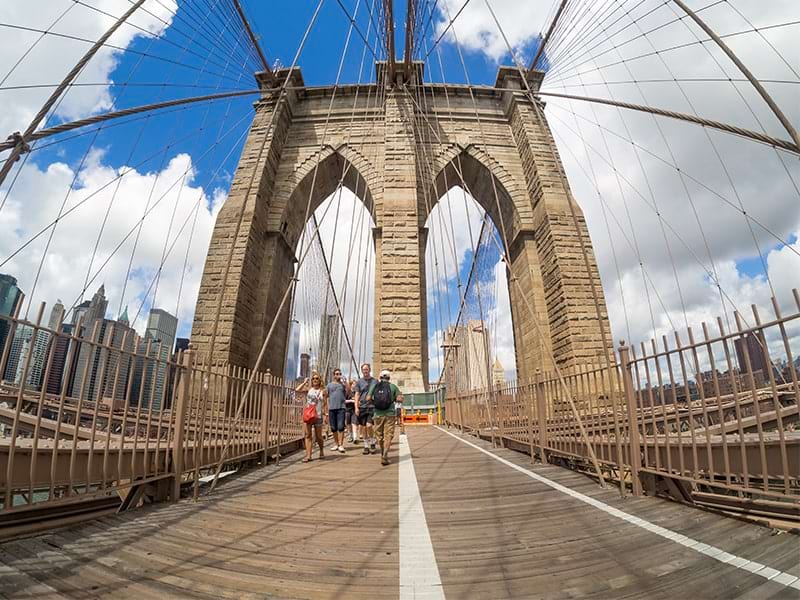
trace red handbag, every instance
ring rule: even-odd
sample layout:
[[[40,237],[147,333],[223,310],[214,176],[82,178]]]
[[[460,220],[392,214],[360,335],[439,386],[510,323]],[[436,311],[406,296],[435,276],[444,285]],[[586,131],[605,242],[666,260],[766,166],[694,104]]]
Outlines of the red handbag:
[[[317,413],[316,406],[312,404],[308,404],[304,407],[303,414],[303,422],[307,424],[314,424],[317,420]]]

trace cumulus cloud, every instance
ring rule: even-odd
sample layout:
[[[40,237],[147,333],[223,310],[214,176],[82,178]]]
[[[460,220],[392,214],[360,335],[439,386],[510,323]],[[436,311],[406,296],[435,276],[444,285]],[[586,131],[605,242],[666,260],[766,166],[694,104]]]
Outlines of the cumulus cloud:
[[[117,318],[120,307],[127,306],[134,326],[142,333],[146,324],[147,312],[155,297],[156,305],[174,313],[177,307],[182,333],[188,333],[205,257],[217,212],[225,197],[222,191],[207,192],[194,184],[196,172],[190,156],[183,154],[174,155],[159,172],[141,172],[125,166],[114,168],[104,164],[102,152],[94,152],[77,175],[71,166],[57,161],[42,168],[30,163],[21,173],[0,216],[0,251],[1,271],[15,275],[31,306],[29,317],[34,319],[39,302],[45,301],[50,305],[60,298],[68,309],[83,296],[87,299],[104,283],[109,303],[109,318]],[[65,211],[50,242],[50,229],[10,259],[23,244],[55,221],[65,200]],[[129,278],[126,279],[140,221],[142,225]],[[169,253],[155,285],[165,248]],[[122,172],[118,190],[111,184]],[[33,294],[33,287],[41,263],[41,272]],[[188,260],[185,274],[183,269],[188,246]],[[148,203],[150,212],[142,222]],[[88,277],[89,284],[84,295],[83,288]],[[191,247],[188,241],[194,223]],[[108,218],[104,227],[103,220],[108,210]],[[179,289],[183,285],[178,308]]]
[[[800,287],[800,260],[796,234],[800,226],[800,164],[795,157],[733,136],[668,119],[575,101],[547,98],[546,112],[574,193],[586,214],[607,296],[614,335],[638,341],[706,321],[738,309],[752,322],[750,303],[758,305],[766,319],[771,313],[771,296],[774,292],[785,311],[796,310],[790,289]],[[697,44],[705,35],[670,3],[643,2],[628,15],[603,21],[602,3],[583,3],[584,16],[553,39],[543,90],[587,96],[598,96],[696,114],[786,138],[784,129],[730,61],[712,43]],[[724,35],[756,27],[762,31],[725,38],[771,93],[796,127],[800,124],[800,105],[797,101],[800,67],[800,55],[794,50],[798,26],[768,28],[799,20],[798,4],[784,0],[757,5],[738,1],[714,5],[700,13],[715,30]],[[460,43],[471,51],[482,52],[488,60],[509,62],[504,45],[485,3],[474,1],[453,26]],[[536,3],[491,3],[514,48],[522,47],[546,27],[546,14],[522,19],[519,12]],[[462,3],[446,2],[452,15]],[[441,13],[441,28],[449,21],[446,10]],[[691,1],[692,8],[701,9],[704,4]],[[644,282],[639,263],[648,271]]]
[[[447,29],[448,24],[457,15],[464,4],[463,0],[443,0],[440,2],[439,17],[436,26],[436,38],[444,33],[445,39],[452,42],[457,38],[459,43],[467,49],[485,53],[490,60],[497,61],[507,53],[507,46],[496,26],[485,2],[480,1],[470,2],[457,18],[456,27]],[[554,3],[550,0],[541,2],[520,2],[516,0],[494,0],[491,4],[494,11],[503,24],[504,31],[508,40],[515,52],[524,52],[537,37],[543,24]]]
[[[461,303],[459,293],[465,289],[467,276],[472,264],[473,251],[476,247],[485,213],[475,200],[459,186],[455,186],[437,202],[427,220],[428,240],[426,251],[429,340],[429,377],[431,382],[437,381],[443,367],[443,355],[444,331],[455,322]],[[494,239],[486,233],[481,242],[476,280],[469,288],[460,324],[463,325],[471,319],[483,318],[490,332],[491,358],[499,358],[509,379],[514,379],[516,368],[507,276],[504,263],[499,261],[499,252]],[[494,231],[494,225],[489,221],[489,231]]]
[[[118,63],[122,50],[109,47],[128,48],[136,38],[159,33],[169,26],[177,6],[176,0],[149,0],[129,20],[130,25],[124,23],[81,72],[75,83],[96,84],[71,88],[59,103],[55,112],[57,118],[71,120],[108,110],[114,105],[112,74]],[[0,46],[0,80],[4,88],[59,83],[92,44],[83,41],[50,35],[43,36],[36,31],[5,27],[1,29],[3,42]],[[36,30],[45,30],[93,41],[105,33],[114,24],[114,18],[106,15],[120,16],[132,6],[125,0],[95,0],[90,4],[98,10],[93,10],[69,0],[35,0],[28,2],[0,2],[0,22]],[[24,130],[54,87],[30,89],[0,89],[0,133]]]
[[[321,203],[315,212],[319,229],[319,238],[313,244],[299,271],[299,281],[295,297],[294,317],[300,324],[300,351],[309,353],[314,367],[319,358],[322,315],[338,315],[333,290],[339,302],[356,363],[373,362],[375,254],[372,238],[373,220],[362,201],[347,188],[342,188]],[[356,373],[344,333],[339,329],[339,352],[340,366],[345,374]],[[313,229],[310,221],[305,236],[299,244],[296,252],[298,259],[306,252]],[[330,268],[333,287],[329,284],[324,260]]]

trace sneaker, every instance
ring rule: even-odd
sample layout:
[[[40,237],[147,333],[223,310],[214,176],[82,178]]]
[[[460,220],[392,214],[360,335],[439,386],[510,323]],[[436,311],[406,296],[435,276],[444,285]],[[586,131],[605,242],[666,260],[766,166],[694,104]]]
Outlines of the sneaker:
[[[376,446],[375,442],[371,442],[373,443],[370,443],[370,449],[373,453],[375,451],[376,447]]]
[[[345,448],[342,446],[338,446],[338,452],[341,453],[345,453]]]
[[[368,447],[364,447],[363,450],[362,454],[366,455],[370,454],[370,451]]]
[[[384,466],[386,466],[390,464],[388,457],[384,456],[381,459],[381,464]]]
[[[337,444],[335,444],[328,449],[333,452],[333,451],[337,451],[339,447]]]

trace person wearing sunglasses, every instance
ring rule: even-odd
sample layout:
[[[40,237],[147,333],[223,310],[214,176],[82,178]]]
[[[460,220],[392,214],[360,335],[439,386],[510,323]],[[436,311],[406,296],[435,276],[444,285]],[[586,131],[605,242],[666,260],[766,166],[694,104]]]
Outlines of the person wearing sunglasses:
[[[305,456],[301,462],[310,462],[312,458],[313,446],[315,440],[319,448],[319,458],[324,460],[324,442],[322,433],[324,422],[327,418],[328,408],[328,396],[322,378],[318,372],[314,371],[310,378],[306,378],[296,389],[296,393],[306,393],[306,398],[304,410],[303,426],[305,449]],[[312,416],[306,418],[307,414]]]
[[[347,398],[350,394],[350,390],[348,382],[342,375],[341,369],[336,368],[333,373],[333,381],[328,384],[325,390],[328,401],[328,412],[330,428],[333,435],[334,443],[330,450],[345,453],[344,443],[345,427],[345,405]]]

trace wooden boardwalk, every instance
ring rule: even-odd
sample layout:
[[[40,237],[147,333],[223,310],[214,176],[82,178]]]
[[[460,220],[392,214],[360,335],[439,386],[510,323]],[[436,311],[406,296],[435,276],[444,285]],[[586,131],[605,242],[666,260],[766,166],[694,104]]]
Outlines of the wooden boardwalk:
[[[530,465],[528,457],[507,450],[489,450],[508,462],[501,462],[476,448],[490,449],[490,445],[466,437],[468,443],[432,427],[411,427],[408,436],[424,515],[405,514],[403,519],[418,528],[426,521],[442,587],[435,592],[448,598],[800,598],[800,538],[653,498],[621,499],[615,490],[602,490],[588,478],[557,467]],[[278,465],[256,470],[224,482],[213,496],[135,511],[0,545],[0,596],[11,598],[103,597],[178,598],[396,598],[401,595],[401,553],[413,552],[398,529],[398,460],[393,448],[392,465],[381,468],[378,456],[363,456],[359,449],[350,447],[348,453],[303,465],[295,455]],[[731,565],[708,556],[613,514],[615,508],[649,523],[778,570],[780,583]],[[513,468],[515,464],[608,506],[612,514]]]

